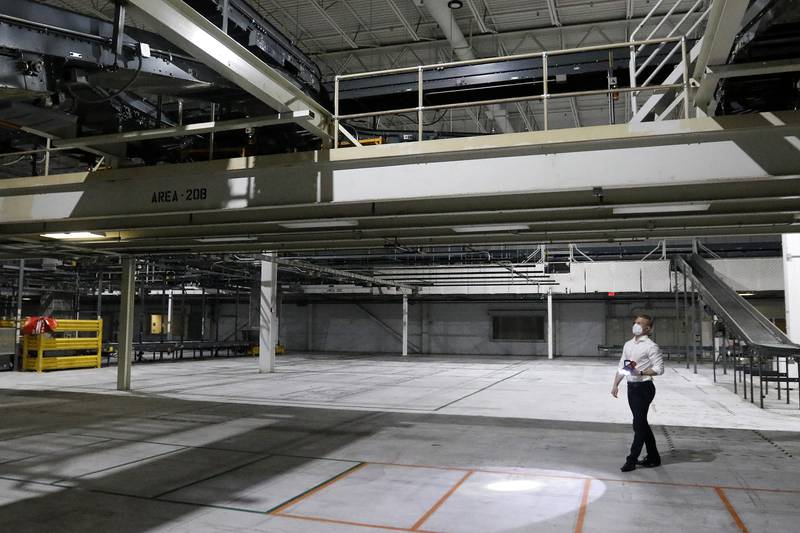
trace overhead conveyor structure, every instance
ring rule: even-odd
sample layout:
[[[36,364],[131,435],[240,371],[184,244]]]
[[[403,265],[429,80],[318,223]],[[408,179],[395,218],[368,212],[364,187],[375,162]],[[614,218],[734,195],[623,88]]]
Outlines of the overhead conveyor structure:
[[[331,150],[4,180],[0,187],[0,238],[9,244],[25,243],[31,253],[52,253],[56,241],[45,236],[54,232],[92,232],[85,238],[72,239],[69,244],[87,250],[121,253],[178,253],[236,249],[242,251],[362,248],[387,244],[416,245],[599,241],[711,235],[786,233],[799,231],[794,215],[800,207],[800,151],[793,141],[800,133],[800,112],[786,112],[580,128]]]
[[[741,378],[745,399],[748,393],[747,377],[750,377],[749,390],[750,401],[754,402],[754,377],[757,373],[759,386],[760,406],[764,406],[765,384],[767,392],[770,381],[777,384],[778,398],[783,400],[781,391],[785,391],[785,402],[789,403],[793,383],[800,395],[799,378],[791,372],[790,365],[800,370],[800,345],[795,344],[776,325],[771,322],[757,309],[728,285],[707,261],[697,254],[688,255],[674,259],[674,266],[691,284],[691,290],[696,291],[703,303],[718,319],[725,326],[721,352],[726,372],[729,359],[733,359],[734,389]],[[694,323],[692,344],[696,347],[699,320],[693,320],[686,306],[688,320]],[[713,357],[716,380],[717,357],[714,353]],[[678,289],[676,285],[676,302]]]

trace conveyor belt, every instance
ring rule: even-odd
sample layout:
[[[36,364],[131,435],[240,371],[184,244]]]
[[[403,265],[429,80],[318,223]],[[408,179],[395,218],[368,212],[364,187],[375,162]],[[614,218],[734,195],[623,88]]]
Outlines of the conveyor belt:
[[[697,289],[706,305],[712,309],[741,339],[764,355],[777,355],[784,356],[793,354],[800,357],[800,346],[791,342],[787,336],[761,313],[722,280],[709,263],[697,254],[684,257],[679,257],[676,262],[677,267],[696,283]]]

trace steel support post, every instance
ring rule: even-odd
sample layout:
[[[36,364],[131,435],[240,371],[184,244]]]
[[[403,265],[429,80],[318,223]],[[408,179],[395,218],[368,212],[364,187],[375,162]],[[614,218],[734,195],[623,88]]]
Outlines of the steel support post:
[[[203,286],[201,293],[201,341],[205,341],[206,335],[206,290]]]
[[[683,321],[684,335],[686,335],[684,350],[684,356],[687,370],[689,367],[689,347],[691,342],[692,334],[689,328],[688,319],[689,308],[688,295],[688,284],[686,271],[683,274],[684,279],[683,280]]]
[[[14,368],[18,370],[22,370],[22,363],[24,354],[22,352],[22,338],[20,333],[22,324],[22,310],[23,300],[24,280],[25,260],[23,259],[19,261],[19,266],[17,290],[16,315],[15,328],[15,355]]]
[[[689,71],[690,66],[689,63],[689,55],[687,49],[686,39],[685,37],[681,39],[680,44],[682,57],[683,73],[683,89],[684,93],[683,97],[684,111],[684,119],[690,119],[690,88],[691,90]]]
[[[717,359],[718,355],[721,357],[722,350],[721,343],[718,351],[714,349],[714,346],[712,346],[712,364],[713,380],[716,384],[717,380],[716,371]],[[713,340],[712,344],[716,343],[716,328],[717,322],[715,318],[712,322],[712,333],[714,341]]]
[[[734,393],[738,395],[738,389],[737,391],[738,383],[738,376],[737,353],[737,342],[734,338],[732,347],[733,373]]]
[[[785,359],[786,369],[786,402],[788,406],[790,403],[790,366],[789,368],[790,361],[788,355]],[[798,377],[799,379],[798,384],[800,389],[800,374]]]
[[[697,375],[698,338],[700,341],[700,345],[702,349],[702,327],[700,310],[701,304],[702,306],[697,289],[697,285],[693,282],[692,286],[693,290],[692,294],[694,318],[693,329],[694,334],[692,355],[693,357],[693,373]]]
[[[239,318],[240,296],[238,284],[235,289],[234,306],[234,326],[233,339],[236,343],[239,339]]]
[[[167,340],[171,342],[173,333],[172,332],[173,308],[173,294],[171,289],[167,297],[167,322],[166,326],[167,334]]]
[[[45,163],[44,175],[49,177],[50,171],[50,160],[51,142],[51,138],[47,136],[46,140]]]
[[[119,328],[120,326],[117,360],[118,364],[117,373],[117,390],[124,391],[130,390],[131,382],[131,371],[133,351],[134,308],[135,294],[135,268],[136,260],[132,257],[125,257],[122,261],[122,272]]]
[[[549,128],[549,96],[548,73],[548,56],[545,51],[542,55],[543,95],[542,101],[543,105],[543,128],[546,132]]]
[[[423,82],[423,77],[424,71],[421,65],[418,70],[418,109],[417,113],[418,117],[418,142],[423,140],[424,113],[423,108],[424,93]]]
[[[727,375],[728,357],[728,345],[729,341],[728,336],[728,332],[727,328],[723,328],[723,334],[721,350],[723,367],[723,375]]]
[[[554,339],[553,316],[553,309],[552,290],[549,290],[547,294],[547,347],[548,359],[552,360],[554,357]]]
[[[404,294],[402,302],[402,356],[408,356],[408,296]]]
[[[103,272],[101,271],[98,276],[97,294],[96,311],[96,315],[98,319],[101,319],[102,313],[102,280]]]
[[[758,365],[759,379],[759,386],[760,406],[763,410],[764,404],[764,386],[763,365],[764,361],[760,352],[756,353]]]
[[[681,336],[679,331],[680,327],[680,319],[681,321],[680,312],[679,296],[678,275],[678,271],[676,268],[674,271],[674,287],[673,285],[675,310],[674,317],[674,340],[673,344],[677,347],[679,347],[680,340],[679,340]]]
[[[751,403],[754,403],[754,387],[753,372],[754,355],[752,348],[748,347],[749,352],[748,356],[749,362],[750,386],[750,397]]]
[[[800,343],[800,234],[783,234],[782,239],[782,247],[784,282],[784,299],[787,336],[795,343]]]
[[[275,349],[277,334],[276,328],[277,324],[277,263],[273,261],[261,260],[260,298],[259,313],[260,317],[259,338],[259,373],[271,373],[275,371]],[[275,258],[276,254],[272,252],[265,255]]]
[[[339,130],[340,121],[339,120],[339,102],[340,82],[338,74],[334,80],[334,110],[333,133],[333,147],[334,149],[338,148]]]
[[[313,323],[314,303],[307,303],[307,315],[306,348],[308,352],[313,352]]]

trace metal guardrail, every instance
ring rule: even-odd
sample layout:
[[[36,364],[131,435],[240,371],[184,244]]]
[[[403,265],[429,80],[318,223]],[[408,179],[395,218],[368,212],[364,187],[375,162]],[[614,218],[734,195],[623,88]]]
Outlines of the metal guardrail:
[[[572,98],[584,96],[611,95],[622,93],[638,93],[646,91],[654,92],[673,89],[683,89],[684,109],[684,117],[689,119],[689,91],[690,87],[687,45],[685,37],[669,37],[541,52],[529,53],[461,61],[437,63],[412,67],[405,67],[360,73],[337,75],[334,80],[334,148],[338,148],[339,133],[345,135],[351,142],[355,140],[349,132],[340,125],[343,120],[416,112],[418,119],[417,140],[421,141],[423,137],[423,116],[425,111],[460,108],[530,101],[542,101],[544,111],[543,130],[549,130],[549,101],[553,98]],[[637,46],[664,45],[675,42],[682,54],[684,75],[681,83],[651,85],[643,87],[629,86],[594,90],[551,93],[548,78],[548,57],[595,51],[606,51],[624,48],[630,48],[633,55]],[[424,72],[446,68],[534,58],[542,58],[542,93],[533,95],[462,102],[446,104],[424,105]],[[413,72],[418,73],[418,97],[417,106],[351,114],[340,114],[340,81]]]
[[[665,0],[658,0],[648,13],[640,22],[629,37],[631,48],[629,67],[631,84],[632,87],[646,88],[681,47],[680,44],[673,47],[653,69],[647,78],[640,85],[637,81],[638,76],[651,64],[666,45],[666,41],[659,44],[653,49],[641,64],[637,64],[638,57],[642,54],[648,45],[636,40],[637,34],[642,30],[644,26],[654,18],[656,12]],[[711,7],[710,3],[690,27],[684,31],[682,27],[701,6],[705,0],[697,0],[667,34],[664,38],[671,38],[681,31],[684,36],[692,34],[709,15]],[[675,0],[674,4],[649,33],[644,40],[652,40],[683,0]],[[688,91],[684,88],[667,108],[672,110],[681,98],[688,98]],[[631,93],[631,110],[634,115],[638,112],[637,98],[639,91]],[[684,46],[682,50],[684,71],[688,76],[688,58]]]

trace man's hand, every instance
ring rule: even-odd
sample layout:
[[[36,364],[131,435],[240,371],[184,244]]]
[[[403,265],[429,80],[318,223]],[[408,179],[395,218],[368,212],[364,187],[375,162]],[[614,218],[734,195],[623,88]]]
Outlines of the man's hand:
[[[619,397],[618,396],[618,386],[614,386],[611,391],[612,396],[615,398]]]

